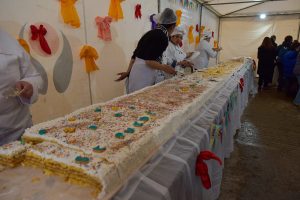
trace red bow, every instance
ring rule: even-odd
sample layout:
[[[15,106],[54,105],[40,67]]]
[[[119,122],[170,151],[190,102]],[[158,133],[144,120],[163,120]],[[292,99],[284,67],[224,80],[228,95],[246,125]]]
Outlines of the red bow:
[[[244,80],[245,79],[241,78],[240,79],[239,85],[241,92],[243,92],[244,84]]]
[[[254,72],[256,69],[256,63],[254,59],[253,60],[253,66],[252,67]]]
[[[207,165],[204,161],[204,160],[208,160],[213,159],[217,161],[218,161],[219,164],[222,165],[222,162],[220,158],[219,158],[213,153],[209,151],[201,151],[199,155],[197,156],[196,167],[196,176],[200,176],[203,186],[207,189],[211,188],[211,183],[210,178],[208,173],[208,169]]]
[[[41,47],[44,52],[50,55],[51,55],[51,50],[44,36],[46,35],[47,31],[43,25],[40,25],[38,29],[36,26],[32,25],[30,27],[32,36],[31,37],[32,40],[36,40],[39,39],[39,42]]]
[[[214,38],[214,32],[212,32],[212,38]]]
[[[196,28],[196,32],[200,33],[199,32],[199,25],[197,23]]]
[[[137,4],[135,7],[135,17],[136,19],[140,18],[140,20],[142,15],[141,12],[141,4]]]

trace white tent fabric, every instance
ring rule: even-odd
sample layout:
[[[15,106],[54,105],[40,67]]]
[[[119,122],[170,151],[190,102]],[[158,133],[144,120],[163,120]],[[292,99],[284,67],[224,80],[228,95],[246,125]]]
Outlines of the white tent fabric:
[[[250,56],[256,59],[257,55],[257,49],[261,44],[264,37],[273,35],[273,34],[277,36],[277,43],[280,44],[282,43],[286,35],[291,35],[297,40],[300,19],[289,16],[278,16],[276,17],[270,17],[266,20],[262,20],[254,18],[228,19],[221,19],[220,30],[220,42],[223,49],[220,55],[220,61],[224,61],[236,56]]]
[[[204,0],[197,0],[200,2],[214,10],[220,17],[227,16],[227,17],[247,15],[256,15],[262,13],[272,14],[293,13],[300,13],[300,4],[299,0]]]

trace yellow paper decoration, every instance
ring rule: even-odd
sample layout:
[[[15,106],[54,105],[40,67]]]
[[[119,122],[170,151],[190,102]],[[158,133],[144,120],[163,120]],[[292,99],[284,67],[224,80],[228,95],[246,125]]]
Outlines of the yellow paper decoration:
[[[80,59],[85,59],[86,68],[86,72],[88,73],[94,71],[99,70],[99,69],[95,62],[98,58],[98,54],[95,48],[94,48],[90,46],[86,45],[82,47],[80,54]]]
[[[176,26],[180,25],[181,21],[182,11],[180,10],[176,10],[177,21],[176,22]]]
[[[200,36],[198,34],[195,39],[195,46],[197,47],[200,42]]]
[[[191,25],[189,28],[188,37],[189,41],[189,45],[190,44],[194,43],[194,39],[193,32],[194,26]]]
[[[200,34],[202,35],[205,29],[205,26],[201,26],[200,29]]]
[[[80,21],[79,17],[77,13],[77,11],[74,5],[77,0],[61,0],[61,14],[63,18],[64,22],[64,23],[69,24],[74,27],[76,28],[80,27]]]
[[[112,17],[113,19],[117,21],[119,19],[123,19],[124,17],[123,18],[123,13],[121,5],[121,1],[123,0],[111,0],[110,2],[109,13],[108,11],[108,16]]]
[[[21,45],[28,54],[30,54],[30,48],[27,42],[23,39],[18,39],[19,44]]]

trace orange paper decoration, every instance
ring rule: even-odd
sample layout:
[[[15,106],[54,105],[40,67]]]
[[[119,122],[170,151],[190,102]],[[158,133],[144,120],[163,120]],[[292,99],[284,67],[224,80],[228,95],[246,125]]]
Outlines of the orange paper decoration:
[[[74,5],[77,0],[61,0],[61,14],[63,18],[64,23],[68,24],[76,28],[79,28],[80,26],[80,20],[76,10],[75,5]]]
[[[80,54],[80,59],[85,59],[86,72],[88,73],[94,71],[99,70],[99,69],[95,62],[98,58],[99,57],[97,52],[96,49],[88,45],[86,45],[82,47]]]
[[[117,21],[117,20],[125,18],[123,17],[123,13],[121,5],[121,0],[111,0],[110,2],[109,13],[108,11],[108,16],[112,17],[113,19]]]
[[[193,32],[194,26],[191,25],[189,28],[188,37],[189,41],[189,45],[190,44],[194,43],[194,39]]]
[[[176,10],[176,12],[175,12],[177,17],[176,26],[180,25],[181,21],[182,11],[180,10]]]

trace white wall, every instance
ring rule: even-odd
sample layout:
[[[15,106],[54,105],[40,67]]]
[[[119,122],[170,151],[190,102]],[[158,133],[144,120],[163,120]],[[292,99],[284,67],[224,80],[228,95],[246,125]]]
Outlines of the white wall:
[[[282,17],[276,16],[278,17],[269,17],[265,20],[261,20],[257,18],[247,18],[221,19],[220,30],[220,45],[224,48],[220,55],[220,61],[228,60],[233,57],[240,56],[250,56],[256,59],[257,55],[257,49],[261,44],[264,37],[273,35],[273,34],[277,36],[277,43],[280,44],[284,41],[283,40],[286,35],[292,35],[296,40],[298,32],[300,20],[294,16],[286,16]]]
[[[92,95],[93,103],[105,101],[123,94],[123,82],[119,83],[115,82],[116,73],[126,70],[130,58],[139,38],[147,31],[151,28],[149,18],[150,14],[157,13],[158,4],[156,0],[129,0],[123,1],[122,6],[125,19],[111,24],[113,42],[104,42],[97,37],[97,29],[94,20],[96,16],[107,16],[110,0],[101,1],[97,0],[79,0],[75,3],[81,22],[80,28],[76,29],[64,24],[60,16],[60,1],[30,0],[23,1],[15,0],[1,0],[0,5],[0,27],[16,38],[19,33],[22,26],[27,23],[25,30],[25,39],[28,43],[30,35],[29,25],[39,22],[46,23],[54,28],[59,38],[59,48],[57,52],[49,57],[45,57],[34,51],[30,45],[31,55],[43,65],[47,73],[49,86],[47,95],[41,95],[38,102],[32,106],[32,111],[34,122],[39,122],[44,121],[58,117],[90,104],[91,100],[90,95]],[[58,93],[55,89],[53,82],[53,71],[54,65],[62,50],[62,37],[60,31],[64,33],[70,43],[73,53],[73,71],[69,87],[64,93]],[[79,54],[81,47],[87,43],[96,48],[100,56],[96,63],[101,70],[91,73],[91,94],[89,87],[89,79],[84,67],[84,61],[79,59]],[[138,3],[142,4],[142,19],[137,21],[134,17],[134,6]],[[85,12],[86,30],[86,34],[85,31],[84,14]]]

